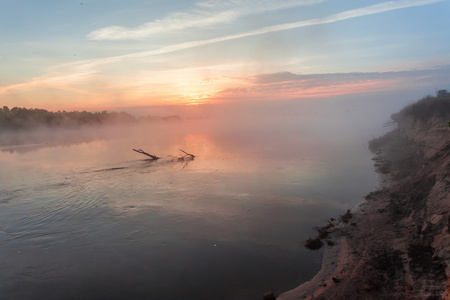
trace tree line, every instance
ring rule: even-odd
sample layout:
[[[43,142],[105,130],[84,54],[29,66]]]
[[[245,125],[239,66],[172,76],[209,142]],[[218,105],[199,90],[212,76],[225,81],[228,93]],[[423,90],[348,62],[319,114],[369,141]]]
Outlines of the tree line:
[[[109,112],[105,111],[99,112],[75,111],[63,111],[53,112],[42,109],[13,107],[11,109],[7,106],[3,106],[0,110],[0,130],[27,130],[41,127],[54,128],[75,128],[83,126],[91,126],[109,124],[126,124],[156,122],[172,122],[181,120],[179,116],[169,116],[163,117],[147,115],[137,118],[125,112]]]

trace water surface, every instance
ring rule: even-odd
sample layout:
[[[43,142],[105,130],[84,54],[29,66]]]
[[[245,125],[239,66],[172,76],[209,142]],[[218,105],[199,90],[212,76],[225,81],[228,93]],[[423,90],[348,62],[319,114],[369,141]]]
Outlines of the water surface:
[[[304,240],[314,234],[311,227],[323,224],[329,217],[336,217],[359,202],[376,184],[370,154],[361,135],[353,135],[350,123],[340,122],[341,126],[328,126],[335,120],[291,117],[249,125],[248,121],[212,124],[209,120],[188,121],[178,124],[58,132],[58,138],[44,132],[29,145],[3,145],[0,154],[0,244],[0,299],[261,299],[264,292],[272,290],[277,295],[311,278],[320,268],[321,253],[309,251],[303,247]],[[193,161],[174,162],[168,155],[180,155],[179,148],[196,155]],[[139,148],[163,158],[154,162],[130,149]]]

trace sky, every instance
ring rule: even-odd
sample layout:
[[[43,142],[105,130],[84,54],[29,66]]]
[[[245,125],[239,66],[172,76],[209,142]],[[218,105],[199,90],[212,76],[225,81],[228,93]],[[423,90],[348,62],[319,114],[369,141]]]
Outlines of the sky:
[[[416,91],[419,97],[434,93],[436,89],[450,89],[450,0],[401,0],[389,1],[367,0],[141,0],[126,1],[121,0],[0,0],[0,105],[59,110],[93,110],[132,107],[204,104],[313,99],[317,101],[345,95],[362,95],[379,92],[399,94],[403,91]]]

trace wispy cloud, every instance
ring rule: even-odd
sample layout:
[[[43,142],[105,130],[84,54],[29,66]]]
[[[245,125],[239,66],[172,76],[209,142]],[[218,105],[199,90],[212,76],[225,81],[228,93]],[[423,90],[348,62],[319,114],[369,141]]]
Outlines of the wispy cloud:
[[[161,19],[146,23],[139,26],[130,28],[119,26],[112,26],[99,29],[88,34],[88,39],[93,40],[135,40],[144,39],[155,34],[165,33],[173,31],[180,31],[190,28],[200,28],[205,29],[218,24],[229,23],[242,16],[283,9],[299,6],[313,5],[326,1],[324,0],[288,0],[284,1],[270,0],[229,0],[227,1],[207,0],[196,3],[196,8],[188,12],[174,12]]]
[[[401,71],[395,72],[361,72],[339,73],[317,74],[296,74],[289,72],[282,72],[270,74],[261,74],[244,79],[254,85],[261,87],[266,87],[272,89],[278,87],[285,87],[289,86],[292,89],[307,89],[317,87],[323,87],[340,85],[345,84],[351,84],[364,83],[372,81],[384,81],[402,78],[405,79],[409,79],[422,78],[428,76],[435,76],[438,72],[435,70],[424,69],[426,70]]]
[[[270,10],[284,8],[301,5],[311,5],[319,3],[326,0],[282,0],[284,1],[276,0],[204,0],[196,2],[196,6],[200,8],[217,9],[221,10],[226,9],[238,8],[243,8],[254,11],[257,10]]]
[[[188,28],[199,27],[203,27],[207,28],[215,24],[229,22],[235,19],[239,15],[235,12],[231,11],[224,11],[216,14],[205,11],[194,14],[182,13],[173,13],[165,18],[151,22],[149,22],[133,28],[128,28],[120,26],[112,26],[96,30],[88,34],[88,40],[140,40],[155,34],[178,30],[182,30]]]
[[[95,61],[99,64],[107,63],[129,58],[143,57],[168,53],[196,47],[211,44],[237,39],[281,31],[337,22],[359,17],[387,12],[404,8],[420,6],[432,4],[437,2],[441,2],[446,0],[403,0],[401,1],[390,1],[358,9],[350,10],[323,18],[312,19],[303,21],[282,24],[264,27],[256,30],[230,35],[204,40],[193,41],[189,42],[176,44],[153,50],[129,54],[102,59]]]
[[[177,30],[178,31],[189,28],[208,28],[217,24],[232,22],[238,18],[246,15],[278,10],[298,6],[304,6],[318,4],[326,0],[296,0],[284,1],[268,0],[264,1],[250,0],[231,0],[225,1],[210,0],[200,2],[196,4],[198,8],[186,13],[184,12],[177,12],[170,14],[164,18],[149,22],[139,26],[131,28],[116,26],[112,26],[96,30],[87,35],[89,40],[124,40],[143,39],[157,33],[164,33]],[[236,38],[259,34],[323,24],[374,14],[410,7],[419,6],[440,2],[446,0],[402,0],[398,1],[390,1],[362,8],[347,11],[322,18],[290,23],[267,27],[241,35],[229,36],[232,38]]]
[[[433,82],[448,71],[449,66],[447,65],[439,69],[429,69],[393,72],[362,72],[340,73],[308,74],[296,74],[289,72],[283,72],[267,74],[261,74],[244,78],[238,78],[235,80],[241,82],[234,87],[226,89],[217,94],[217,98],[243,99],[247,98],[270,99],[289,99],[307,97],[318,97],[376,91],[418,87],[428,81]]]
[[[390,1],[362,8],[351,10],[336,14],[323,18],[312,19],[304,21],[295,22],[265,27],[255,30],[239,34],[223,37],[222,40],[227,40],[240,38],[264,34],[274,32],[293,29],[336,22],[369,15],[377,14],[409,7],[421,6],[444,1],[446,0],[405,0],[401,1]]]

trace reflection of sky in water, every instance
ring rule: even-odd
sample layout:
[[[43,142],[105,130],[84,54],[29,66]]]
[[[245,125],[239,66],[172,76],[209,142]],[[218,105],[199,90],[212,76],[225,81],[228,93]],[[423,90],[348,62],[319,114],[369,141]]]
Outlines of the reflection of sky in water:
[[[360,142],[345,135],[341,128],[318,134],[315,125],[300,120],[289,120],[284,123],[268,123],[261,127],[238,124],[217,128],[205,121],[168,128],[160,127],[116,129],[115,134],[107,133],[108,138],[86,142],[51,144],[25,151],[8,148],[0,153],[0,176],[3,186],[0,196],[0,237],[4,250],[0,257],[4,272],[0,277],[3,291],[15,299],[29,299],[30,295],[46,295],[46,299],[58,299],[65,290],[70,295],[77,296],[119,298],[126,294],[137,299],[150,293],[161,299],[179,299],[185,292],[200,299],[220,299],[219,294],[225,299],[242,296],[246,299],[259,299],[269,288],[289,289],[312,276],[319,266],[320,256],[301,247],[302,241],[312,234],[311,226],[323,224],[328,217],[336,217],[360,201],[362,196],[372,190],[375,180],[368,151]],[[171,162],[167,155],[179,155],[179,148],[198,156],[191,162]],[[139,148],[163,158],[156,162],[146,161],[144,156],[134,152],[131,148]]]

